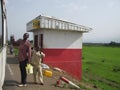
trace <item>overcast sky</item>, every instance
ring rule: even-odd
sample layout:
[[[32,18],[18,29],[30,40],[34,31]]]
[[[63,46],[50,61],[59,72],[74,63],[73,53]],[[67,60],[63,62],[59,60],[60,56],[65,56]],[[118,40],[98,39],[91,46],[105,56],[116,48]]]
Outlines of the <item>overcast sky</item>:
[[[95,42],[99,43],[99,42],[103,43],[107,42],[109,43],[111,41],[120,42],[120,0],[7,0],[7,5],[6,3],[7,9],[8,27],[8,32],[9,36],[12,34],[14,34],[17,39],[20,38],[22,38],[23,33],[26,32],[26,23],[28,23],[28,22],[41,14],[42,15],[52,16],[65,20],[81,25],[87,26],[93,29],[91,32],[83,34],[83,42]],[[30,39],[33,39],[32,35],[34,34],[30,33]]]

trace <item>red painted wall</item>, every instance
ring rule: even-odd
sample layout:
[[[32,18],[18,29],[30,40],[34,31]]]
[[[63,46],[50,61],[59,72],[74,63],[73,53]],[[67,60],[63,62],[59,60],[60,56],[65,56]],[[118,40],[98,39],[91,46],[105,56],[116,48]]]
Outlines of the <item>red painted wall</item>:
[[[57,67],[64,70],[70,74],[74,77],[80,80],[81,80],[82,76],[82,63],[81,59],[82,55],[82,50],[80,49],[43,49],[43,51],[46,55],[45,60],[44,58],[44,63],[49,64],[47,65],[52,65],[53,67]]]

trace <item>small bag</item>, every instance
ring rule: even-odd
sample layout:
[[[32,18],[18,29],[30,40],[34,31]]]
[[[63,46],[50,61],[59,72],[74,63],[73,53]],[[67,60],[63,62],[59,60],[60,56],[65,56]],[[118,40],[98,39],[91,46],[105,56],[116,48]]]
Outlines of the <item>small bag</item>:
[[[29,76],[29,74],[33,74],[33,66],[31,64],[27,64],[26,68],[26,72]]]

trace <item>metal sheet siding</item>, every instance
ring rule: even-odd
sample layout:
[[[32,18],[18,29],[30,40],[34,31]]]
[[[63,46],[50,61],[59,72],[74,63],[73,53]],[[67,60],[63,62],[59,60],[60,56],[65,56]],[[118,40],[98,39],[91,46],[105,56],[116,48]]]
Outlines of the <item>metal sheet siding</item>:
[[[82,33],[78,32],[63,31],[58,31],[50,30],[52,31],[47,30],[49,31],[45,30],[47,31],[44,30],[44,48],[80,48],[81,50],[82,46]]]
[[[47,63],[48,65],[52,65],[51,66],[60,68],[64,70],[70,74],[74,77],[80,80],[81,80],[82,76],[81,78],[82,74],[82,59],[81,61],[82,55],[82,50],[80,49],[56,49],[52,48],[54,49],[44,49],[43,51],[46,55],[45,60],[44,58],[44,63]]]

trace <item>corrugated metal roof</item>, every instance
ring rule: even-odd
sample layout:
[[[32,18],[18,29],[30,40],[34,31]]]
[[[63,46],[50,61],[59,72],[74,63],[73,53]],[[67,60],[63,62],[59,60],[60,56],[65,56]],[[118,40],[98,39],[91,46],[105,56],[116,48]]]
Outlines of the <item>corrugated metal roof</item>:
[[[93,29],[82,25],[74,24],[76,23],[69,22],[65,20],[59,19],[55,17],[51,16],[45,16],[39,15],[39,16],[27,23],[27,31],[33,31],[37,29],[45,29],[52,30],[50,29],[59,30],[67,30],[74,31],[87,32],[92,30]]]

